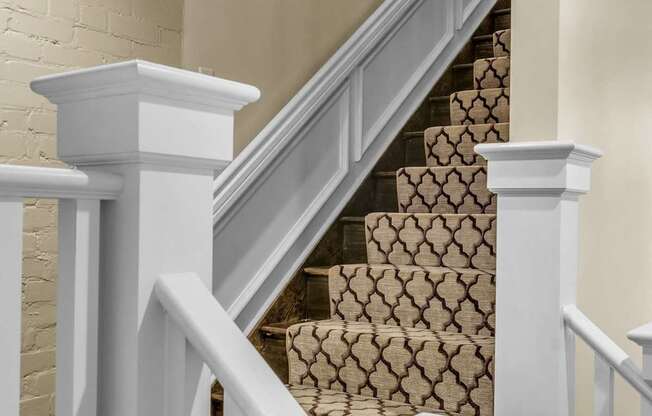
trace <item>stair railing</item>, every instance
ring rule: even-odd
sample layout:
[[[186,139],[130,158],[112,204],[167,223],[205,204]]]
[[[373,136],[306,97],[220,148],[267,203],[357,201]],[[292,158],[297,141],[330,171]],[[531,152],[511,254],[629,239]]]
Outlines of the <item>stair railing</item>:
[[[206,361],[226,386],[235,408],[247,414],[263,414],[260,405],[262,397],[253,397],[244,387],[251,387],[261,395],[262,382],[269,383],[269,392],[281,395],[271,409],[287,409],[286,414],[296,414],[297,404],[290,405],[263,359],[253,357],[253,347],[246,347],[246,340],[215,302],[211,302],[213,218],[212,211],[214,176],[233,159],[233,113],[259,97],[259,90],[247,85],[141,61],[132,61],[44,77],[32,82],[32,89],[58,106],[58,159],[78,168],[59,169],[0,165],[0,255],[2,262],[0,281],[0,414],[17,416],[20,391],[20,350],[22,197],[59,198],[59,265],[56,414],[70,416],[116,415],[127,416],[204,416],[209,413],[211,376]],[[158,278],[167,273],[184,273],[167,278]]]
[[[97,404],[97,375],[99,268],[99,230],[101,201],[115,200],[120,197],[123,184],[121,177],[109,173],[60,168],[0,165],[0,277],[0,385],[0,415],[18,416],[21,387],[21,311],[22,287],[21,283],[23,243],[24,198],[58,198],[59,274],[57,293],[57,386],[56,415],[92,415]]]
[[[652,407],[652,388],[649,383],[651,379],[642,372],[627,354],[574,305],[567,305],[563,310],[565,325],[578,336],[593,350],[595,355],[594,364],[594,416],[614,416],[614,372],[619,373],[627,383],[635,389],[641,396],[641,416],[650,416]],[[633,340],[644,346],[644,365],[649,366],[649,350],[645,352],[646,347],[652,338],[652,333],[649,325],[632,331],[628,336]]]
[[[168,344],[183,349],[186,340],[198,351],[225,390],[225,414],[232,416],[295,416],[306,415],[303,410],[228,314],[216,300],[198,276],[191,273],[161,276],[156,283],[155,291],[169,318],[167,330],[168,335],[176,338],[168,340]],[[179,415],[184,414],[179,390],[184,387],[169,383],[167,389],[169,415]],[[170,373],[167,380],[182,380],[183,368],[174,362],[168,362]]]

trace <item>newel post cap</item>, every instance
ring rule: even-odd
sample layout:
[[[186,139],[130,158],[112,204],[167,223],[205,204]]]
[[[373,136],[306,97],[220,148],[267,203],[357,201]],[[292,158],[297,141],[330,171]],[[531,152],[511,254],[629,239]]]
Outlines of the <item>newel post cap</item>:
[[[580,194],[588,192],[590,188],[590,167],[592,162],[602,156],[602,152],[590,146],[577,144],[569,141],[539,141],[533,142],[480,144],[475,146],[475,151],[489,161],[487,186],[493,193],[512,195],[545,195]]]
[[[627,338],[639,345],[643,347],[652,347],[652,322],[646,324],[632,330],[627,334]]]
[[[52,75],[36,79],[30,84],[33,90],[58,105],[58,155],[61,160],[77,165],[97,165],[135,163],[155,164],[167,167],[183,167],[213,170],[223,168],[233,157],[234,112],[259,98],[260,91],[252,86],[180,69],[138,60],[124,62]]]
[[[40,77],[30,83],[33,91],[46,97],[53,103],[58,104],[80,100],[139,92],[184,101],[222,107],[233,110],[239,110],[245,105],[259,99],[261,93],[256,87],[185,70],[140,60],[128,61]]]

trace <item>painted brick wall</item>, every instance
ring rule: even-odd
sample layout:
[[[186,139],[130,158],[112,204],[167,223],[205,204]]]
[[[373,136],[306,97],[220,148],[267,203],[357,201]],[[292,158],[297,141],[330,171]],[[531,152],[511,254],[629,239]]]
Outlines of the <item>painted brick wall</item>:
[[[56,159],[56,108],[29,90],[28,82],[38,76],[79,68],[137,58],[181,67],[181,40],[183,0],[0,0],[0,163],[11,163],[37,165],[62,165]],[[23,378],[21,416],[48,416],[54,414],[56,284],[57,274],[57,205],[52,200],[29,200],[25,207],[23,283],[23,350],[21,364]]]

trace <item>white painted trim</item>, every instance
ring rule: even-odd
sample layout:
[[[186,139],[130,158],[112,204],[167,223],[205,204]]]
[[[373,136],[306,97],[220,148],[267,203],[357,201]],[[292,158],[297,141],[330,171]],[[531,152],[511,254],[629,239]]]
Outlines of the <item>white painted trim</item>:
[[[228,166],[229,162],[225,161],[212,159],[195,157],[146,152],[121,152],[119,153],[110,153],[90,155],[72,155],[66,156],[66,162],[79,166],[117,165],[134,164],[142,164],[154,167],[175,168],[195,170],[207,170],[220,172]]]
[[[225,170],[215,181],[215,194],[214,209],[215,223],[224,221],[226,212],[231,210],[242,198],[246,199],[250,184],[259,179],[284,149],[293,135],[309,122],[314,115],[321,111],[322,106],[336,89],[347,79],[364,58],[394,26],[406,12],[410,10],[418,0],[394,0],[384,2],[363,24],[354,34],[271,121]]]
[[[53,168],[30,166],[7,165],[3,164],[0,168],[0,195],[7,197],[30,197],[84,199],[116,199],[122,191],[123,181],[121,176],[97,171],[83,171],[78,169],[64,168]]]
[[[349,156],[341,155],[338,164],[341,171],[323,188],[327,191],[308,204],[298,223],[277,232],[279,239],[263,256],[253,271],[233,276],[223,274],[231,268],[221,263],[215,263],[215,279],[237,279],[244,287],[237,293],[221,294],[216,280],[216,295],[224,304],[240,326],[249,331],[300,266],[368,174],[399,131],[422,102],[494,4],[496,0],[482,0],[459,32],[455,30],[455,0],[398,0],[383,3],[352,37],[216,179],[215,186],[214,214],[216,243],[225,227],[232,224],[244,207],[248,207],[253,196],[268,189],[267,183],[299,142],[303,140],[306,130],[326,112],[333,97],[347,87],[349,96]],[[445,27],[433,40],[434,46],[424,53],[423,61],[414,65],[413,71],[390,102],[382,103],[381,112],[372,132],[362,125],[362,105],[375,106],[373,102],[364,102],[362,87],[366,79],[363,65],[385,45],[392,40],[392,35],[403,28],[410,16],[417,16],[419,7],[432,7],[433,3],[446,12]],[[260,209],[274,210],[274,206],[265,206]],[[337,144],[342,146],[342,133]]]
[[[139,60],[134,60],[46,76],[33,80],[31,86],[32,90],[46,97],[57,104],[121,95],[137,93],[163,97],[177,101],[216,106],[238,110],[248,103],[255,101],[260,97],[260,91],[255,87],[206,75]]]
[[[303,232],[311,219],[330,197],[348,173],[349,163],[350,128],[349,124],[350,104],[350,89],[348,84],[342,91],[334,96],[325,107],[325,112],[342,99],[339,110],[340,120],[338,144],[340,149],[339,158],[339,163],[334,175],[321,190],[318,196],[310,205],[281,242],[247,286],[228,308],[230,316],[236,316],[243,310],[247,303],[261,286],[268,275],[280,262],[283,255],[296,240],[297,236]],[[317,119],[310,124],[317,124]],[[305,129],[309,130],[310,125]]]
[[[596,354],[594,358],[594,379],[595,383],[594,396],[594,416],[614,416],[614,370],[600,355]]]
[[[155,285],[155,292],[164,309],[215,374],[228,395],[242,412],[249,416],[301,416],[305,413],[280,380],[214,297],[198,276],[191,273],[160,276]]]

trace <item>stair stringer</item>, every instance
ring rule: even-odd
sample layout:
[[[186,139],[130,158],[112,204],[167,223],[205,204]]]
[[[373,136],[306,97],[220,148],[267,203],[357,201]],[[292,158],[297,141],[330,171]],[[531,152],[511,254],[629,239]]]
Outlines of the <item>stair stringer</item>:
[[[400,0],[384,2],[324,66],[216,179],[214,209],[213,286],[214,295],[247,334],[251,332],[258,321],[302,264],[375,165],[390,144],[495,4],[495,0],[481,0],[467,3],[475,5],[471,11],[457,6],[457,0]]]

